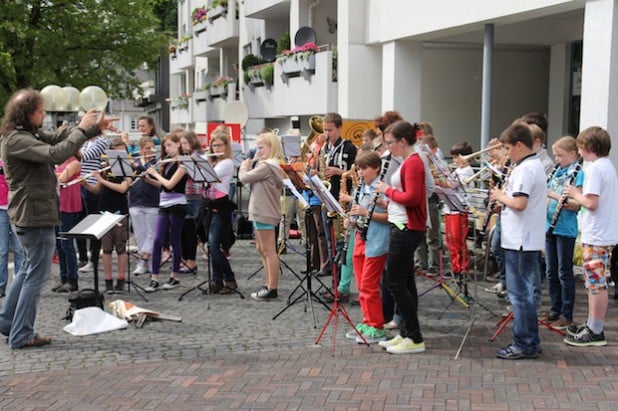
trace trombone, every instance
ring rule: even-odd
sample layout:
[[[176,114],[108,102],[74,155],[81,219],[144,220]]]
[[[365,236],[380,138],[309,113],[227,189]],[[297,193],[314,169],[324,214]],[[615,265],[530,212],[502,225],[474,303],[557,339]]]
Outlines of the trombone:
[[[475,158],[480,156],[485,153],[489,151],[503,147],[504,146],[500,143],[501,144],[496,144],[485,148],[476,152],[466,155],[459,155],[459,158],[463,160],[464,161],[469,162]]]

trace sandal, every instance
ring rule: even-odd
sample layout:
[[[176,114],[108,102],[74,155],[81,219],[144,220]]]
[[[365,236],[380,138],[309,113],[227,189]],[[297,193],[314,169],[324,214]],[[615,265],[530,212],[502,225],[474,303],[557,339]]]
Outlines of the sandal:
[[[35,336],[25,344],[19,348],[23,348],[38,347],[51,344],[53,338],[45,336],[41,336],[37,334],[35,334]]]

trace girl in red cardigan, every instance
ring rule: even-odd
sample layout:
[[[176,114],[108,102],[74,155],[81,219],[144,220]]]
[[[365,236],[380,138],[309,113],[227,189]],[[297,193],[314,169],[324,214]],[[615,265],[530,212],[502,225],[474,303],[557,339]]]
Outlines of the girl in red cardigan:
[[[392,188],[382,181],[376,185],[376,191],[383,193],[390,199],[388,206],[388,221],[391,225],[390,234],[390,243],[387,260],[388,278],[388,287],[399,309],[403,320],[400,329],[400,334],[387,341],[378,343],[390,353],[397,354],[417,353],[425,351],[425,345],[421,333],[418,318],[418,296],[414,276],[410,273],[414,263],[413,258],[415,250],[424,237],[427,217],[425,177],[424,163],[415,150],[416,136],[419,126],[402,120],[392,124],[384,131],[384,142],[394,157],[401,157],[405,160],[391,178]]]

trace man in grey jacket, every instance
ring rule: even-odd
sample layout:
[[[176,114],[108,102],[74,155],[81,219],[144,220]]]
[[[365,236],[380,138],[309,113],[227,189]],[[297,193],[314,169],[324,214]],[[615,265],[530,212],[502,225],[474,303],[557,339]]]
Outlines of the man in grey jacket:
[[[57,182],[53,166],[76,154],[86,139],[99,134],[109,127],[111,119],[99,116],[92,110],[85,114],[77,127],[67,128],[51,136],[40,131],[45,115],[42,98],[38,90],[26,89],[15,92],[7,104],[0,131],[0,152],[9,188],[9,199],[8,212],[10,221],[23,247],[25,260],[14,279],[0,313],[0,333],[9,337],[10,348],[24,348],[51,344],[51,337],[40,336],[33,331],[38,305],[43,288],[49,277],[55,244],[55,227],[59,225],[59,201],[56,191]]]

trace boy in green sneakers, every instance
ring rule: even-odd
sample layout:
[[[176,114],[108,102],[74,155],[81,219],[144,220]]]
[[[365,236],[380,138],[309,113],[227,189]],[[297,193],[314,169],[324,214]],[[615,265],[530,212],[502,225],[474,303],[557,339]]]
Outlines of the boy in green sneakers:
[[[359,302],[364,319],[356,328],[364,338],[364,340],[353,330],[345,336],[350,339],[354,339],[359,343],[366,342],[370,344],[385,340],[384,321],[380,291],[380,281],[386,261],[389,242],[389,227],[387,223],[387,214],[385,210],[377,205],[380,194],[374,191],[374,187],[380,179],[378,175],[382,167],[381,160],[378,154],[374,152],[363,152],[356,160],[355,164],[362,182],[356,190],[360,190],[348,214],[355,220],[356,228],[353,250],[353,266],[359,294]],[[388,162],[384,162],[384,168],[388,167]]]

